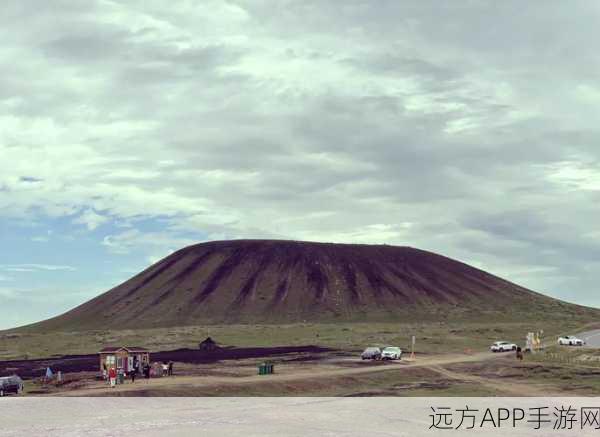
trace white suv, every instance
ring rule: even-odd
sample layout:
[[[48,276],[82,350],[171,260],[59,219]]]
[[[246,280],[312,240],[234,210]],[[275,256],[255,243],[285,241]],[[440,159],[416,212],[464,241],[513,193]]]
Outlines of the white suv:
[[[385,347],[382,351],[381,355],[381,359],[384,360],[399,360],[401,359],[402,351],[400,348],[396,347]]]
[[[491,352],[500,352],[513,351],[517,349],[517,345],[515,344],[503,341],[499,341],[492,344],[490,348]]]

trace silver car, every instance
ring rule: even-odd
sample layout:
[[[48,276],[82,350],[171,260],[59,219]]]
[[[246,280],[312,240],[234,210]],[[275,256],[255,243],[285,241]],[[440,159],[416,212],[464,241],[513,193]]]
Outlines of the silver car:
[[[4,377],[0,377],[0,397],[2,397],[9,393],[13,393],[18,394],[23,390],[23,381],[17,374],[12,376]]]
[[[378,347],[367,347],[363,352],[360,357],[364,360],[368,359],[377,360],[381,358],[381,353],[382,355],[381,349]]]

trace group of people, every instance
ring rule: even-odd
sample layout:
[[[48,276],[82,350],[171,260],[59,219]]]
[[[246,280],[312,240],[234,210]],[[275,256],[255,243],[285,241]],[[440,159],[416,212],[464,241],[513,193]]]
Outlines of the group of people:
[[[173,363],[172,361],[166,362],[168,361],[163,361],[162,366],[162,376],[172,376],[173,374]]]
[[[159,368],[162,368],[162,376],[173,376],[173,362],[164,361],[160,366],[158,362],[154,364],[154,371],[148,362],[144,363],[141,369],[142,374],[146,380],[150,379],[152,373],[157,377],[160,373]],[[106,364],[103,364],[103,376],[109,383],[112,389],[116,384],[118,375],[123,374],[124,379],[124,369],[117,369],[113,366],[107,369]],[[137,361],[133,364],[133,369],[128,372],[131,382],[134,383],[137,376],[140,372],[140,366]]]
[[[131,380],[132,383],[134,383],[137,376],[140,371],[140,367],[138,363],[135,363],[133,369],[129,372],[129,376]],[[149,379],[150,377],[151,372],[151,368],[149,364],[145,362],[141,369],[142,372],[145,379]]]

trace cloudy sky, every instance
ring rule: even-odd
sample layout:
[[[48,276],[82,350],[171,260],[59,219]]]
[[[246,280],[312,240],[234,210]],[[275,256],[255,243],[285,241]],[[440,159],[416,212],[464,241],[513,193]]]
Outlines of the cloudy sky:
[[[2,2],[0,57],[0,273],[1,328],[35,321],[61,312],[121,282],[172,251],[193,242],[234,238],[273,238],[410,245],[454,257],[544,293],[575,302],[600,306],[597,276],[600,265],[600,53],[595,42],[599,40],[600,5],[596,2],[372,1],[66,1],[10,0]]]

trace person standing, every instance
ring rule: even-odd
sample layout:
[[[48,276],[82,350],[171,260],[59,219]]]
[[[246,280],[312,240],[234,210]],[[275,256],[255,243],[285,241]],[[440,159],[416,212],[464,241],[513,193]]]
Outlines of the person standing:
[[[522,361],[523,359],[523,354],[522,349],[519,345],[516,350],[516,357],[517,359]]]
[[[116,380],[117,374],[116,369],[113,367],[112,366],[109,370],[108,374],[111,388],[114,388],[116,384]]]
[[[149,380],[150,378],[150,365],[147,363],[145,363],[143,369],[144,375],[146,380]]]
[[[166,361],[164,361],[162,365],[162,376],[167,376],[168,374],[168,365]]]
[[[137,368],[133,368],[130,373],[130,378],[132,383],[136,382],[135,381],[135,379],[137,372]]]
[[[168,366],[168,376],[173,376],[173,362],[171,361],[169,361]]]

